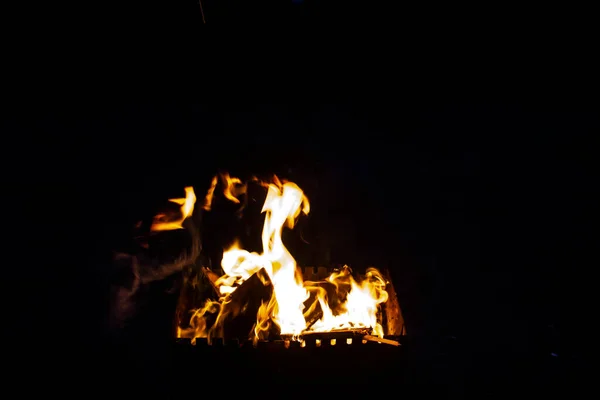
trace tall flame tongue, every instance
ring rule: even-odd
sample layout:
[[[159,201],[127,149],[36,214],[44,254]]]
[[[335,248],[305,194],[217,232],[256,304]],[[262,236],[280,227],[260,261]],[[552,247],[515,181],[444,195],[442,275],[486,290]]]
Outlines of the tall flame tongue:
[[[303,286],[302,277],[297,270],[295,260],[284,245],[282,239],[282,233],[283,227],[293,228],[296,220],[301,211],[308,215],[309,209],[309,203],[303,192],[295,183],[287,182],[282,184],[278,182],[267,185],[268,192],[262,210],[266,215],[262,235],[263,254],[259,254],[240,249],[235,245],[224,253],[221,265],[226,274],[217,281],[221,294],[227,294],[233,292],[237,286],[262,268],[266,271],[273,285],[273,296],[270,302],[260,308],[257,318],[257,336],[261,329],[268,329],[271,320],[278,325],[282,334],[299,335],[307,326],[303,315],[304,301],[309,297],[309,293]]]
[[[352,277],[350,268],[346,266],[340,271],[332,274],[323,282],[304,282],[295,260],[282,242],[282,232],[284,227],[292,229],[300,213],[308,214],[310,210],[309,200],[295,183],[289,182],[281,183],[276,177],[273,183],[264,184],[268,191],[262,210],[266,214],[262,234],[263,254],[251,253],[242,249],[236,244],[224,252],[221,265],[225,274],[215,282],[222,296],[220,303],[227,303],[227,296],[235,291],[237,287],[254,274],[264,268],[270,279],[273,286],[273,294],[269,302],[265,303],[259,308],[254,332],[257,338],[264,338],[273,321],[279,328],[280,334],[297,338],[302,334],[310,331],[323,332],[339,329],[358,328],[371,328],[373,334],[383,338],[383,329],[377,321],[378,305],[387,300],[386,283],[379,271],[373,268],[368,269],[364,280],[358,282]],[[207,331],[206,322],[197,319],[218,309],[220,314],[226,309],[210,299],[203,308],[196,310],[190,324],[193,328],[192,338],[210,336],[210,330]],[[314,312],[320,307],[319,320],[308,323],[306,317]],[[329,302],[330,297],[335,297],[337,302],[334,311]],[[309,298],[313,299],[312,303],[305,311],[305,305]],[[335,293],[328,295],[326,288],[333,289]],[[208,193],[212,200],[214,188]]]
[[[270,316],[279,327],[282,334],[299,335],[306,327],[306,322],[303,314],[304,302],[310,295],[303,285],[302,276],[297,269],[295,260],[284,245],[282,239],[282,229],[285,224],[292,229],[302,207],[302,212],[308,214],[310,207],[307,199],[300,188],[295,183],[285,182],[281,190],[274,184],[268,185],[268,193],[262,211],[266,213],[262,239],[264,256],[271,268],[267,270],[273,284],[275,304],[272,300],[266,308],[261,308],[258,314],[257,327],[263,326]]]

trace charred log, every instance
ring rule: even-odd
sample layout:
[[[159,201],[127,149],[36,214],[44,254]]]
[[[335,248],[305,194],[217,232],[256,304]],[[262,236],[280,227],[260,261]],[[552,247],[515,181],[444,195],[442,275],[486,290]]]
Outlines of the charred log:
[[[304,303],[307,311],[303,314],[306,322],[306,330],[310,329],[313,325],[323,317],[323,311],[320,303],[315,299],[308,298]]]
[[[388,296],[388,300],[384,303],[383,307],[384,315],[385,313],[384,326],[386,335],[395,336],[406,335],[403,317],[395,289],[388,270],[384,270],[384,276],[387,282],[386,289]]]
[[[223,305],[222,320],[217,322],[222,325],[222,336],[226,341],[235,338],[246,338],[250,336],[255,325],[259,309],[263,303],[269,302],[272,296],[273,288],[269,276],[265,270],[261,269],[244,282],[224,300]]]
[[[375,336],[369,335],[365,335],[363,338],[364,341],[368,341],[373,342],[390,345],[395,346],[400,346],[399,342],[394,340],[382,338]]]
[[[305,308],[304,317],[307,323],[307,329],[309,329],[318,321],[323,317],[323,311],[321,305],[318,300],[318,296],[325,299],[333,310],[337,309],[341,305],[337,294],[335,285],[327,281],[322,281],[314,282],[305,280],[304,285],[310,294],[308,299],[304,303]]]
[[[319,345],[319,342],[327,342],[331,343],[332,339],[341,344],[345,342],[348,338],[354,341],[361,341],[365,336],[370,334],[370,328],[353,328],[351,329],[343,329],[326,332],[306,332],[302,334],[302,338],[308,346],[312,346]]]
[[[220,293],[216,283],[219,279],[219,275],[218,275],[210,269],[208,267],[202,266],[201,269],[203,275],[206,279],[206,280],[210,285],[213,290],[215,296],[220,296]]]
[[[216,274],[204,266],[205,260],[199,259],[196,263],[184,269],[183,273],[181,289],[179,295],[176,312],[174,320],[174,331],[179,338],[180,329],[188,329],[193,315],[192,310],[196,310],[203,307],[207,299],[219,299],[219,294],[214,281]]]

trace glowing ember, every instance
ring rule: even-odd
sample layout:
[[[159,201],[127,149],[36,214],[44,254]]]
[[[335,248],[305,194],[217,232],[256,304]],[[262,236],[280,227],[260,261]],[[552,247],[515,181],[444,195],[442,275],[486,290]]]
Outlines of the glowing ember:
[[[305,281],[293,257],[283,243],[282,234],[284,227],[292,229],[300,213],[308,214],[310,210],[309,201],[300,188],[292,182],[281,182],[276,178],[271,182],[262,184],[268,191],[262,210],[265,216],[262,238],[262,253],[247,252],[236,244],[224,252],[221,264],[224,274],[213,282],[221,297],[217,300],[207,300],[203,306],[193,312],[188,328],[178,329],[178,336],[192,339],[218,337],[229,314],[233,314],[232,307],[234,294],[246,280],[257,277],[267,285],[272,285],[272,293],[268,301],[263,301],[258,309],[254,330],[254,339],[265,339],[275,327],[280,334],[299,341],[302,334],[359,328],[366,329],[372,335],[383,338],[383,329],[377,318],[380,304],[387,302],[386,281],[375,267],[368,269],[364,278],[358,281],[352,276],[350,268],[345,267],[319,282]],[[238,196],[247,190],[239,179],[224,174],[220,177],[224,187],[225,197],[239,204]],[[219,177],[215,177],[204,202],[203,208],[209,210]],[[184,205],[189,203],[185,201],[179,203]],[[162,225],[156,224],[160,228],[165,229]]]

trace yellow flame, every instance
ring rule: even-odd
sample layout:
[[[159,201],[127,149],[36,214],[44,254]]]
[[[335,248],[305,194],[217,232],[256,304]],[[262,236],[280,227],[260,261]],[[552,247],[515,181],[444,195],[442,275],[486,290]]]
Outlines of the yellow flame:
[[[227,173],[225,172],[213,177],[211,183],[204,200],[203,208],[209,212],[211,209],[214,196],[214,192],[219,182],[219,177],[223,186],[223,195],[229,200],[235,203],[240,203],[238,196],[246,192],[246,187],[239,178],[232,177]]]
[[[293,182],[281,182],[276,176],[271,183],[262,183],[267,189],[267,194],[262,210],[265,215],[262,237],[262,253],[249,252],[243,249],[236,243],[224,252],[221,264],[224,274],[216,282],[221,297],[219,301],[220,307],[216,307],[214,301],[209,300],[203,308],[194,312],[187,333],[179,333],[185,337],[206,337],[217,330],[218,321],[223,321],[229,296],[244,282],[261,269],[265,270],[273,286],[272,298],[259,307],[254,331],[255,339],[266,338],[273,322],[278,327],[281,335],[288,335],[297,340],[301,340],[300,335],[309,331],[320,332],[353,328],[368,328],[373,335],[383,337],[383,330],[377,319],[379,305],[387,301],[386,282],[377,268],[368,268],[365,278],[357,282],[347,266],[329,276],[325,281],[319,282],[304,281],[295,260],[283,243],[282,234],[284,226],[292,230],[300,213],[308,214],[310,210],[309,201],[301,189]],[[217,321],[210,329],[204,322],[197,321],[210,310],[218,312]],[[337,303],[335,309],[331,308],[326,286],[334,287]],[[217,181],[215,176],[204,205],[210,205]],[[223,179],[225,191],[232,195],[228,182],[241,182],[226,175]],[[317,321],[308,323],[306,317],[317,315]],[[312,303],[306,307],[305,303],[311,299]]]
[[[332,274],[326,279],[337,287],[342,284],[350,285],[350,289],[346,296],[346,300],[341,306],[341,310],[335,316],[323,296],[318,296],[323,312],[323,317],[312,326],[311,330],[320,332],[329,331],[335,329],[344,329],[360,327],[368,327],[373,328],[373,334],[383,337],[383,328],[377,321],[377,317],[378,305],[386,302],[388,298],[388,294],[385,289],[387,283],[378,270],[374,268],[369,268],[364,279],[359,283],[352,277],[350,269],[346,266],[340,272]]]
[[[155,217],[150,231],[162,231],[179,229],[183,229],[183,221],[193,213],[196,198],[193,187],[185,187],[186,198],[169,199],[168,201],[181,205],[180,209],[181,215],[179,218],[173,221],[164,221],[165,214],[160,214]]]

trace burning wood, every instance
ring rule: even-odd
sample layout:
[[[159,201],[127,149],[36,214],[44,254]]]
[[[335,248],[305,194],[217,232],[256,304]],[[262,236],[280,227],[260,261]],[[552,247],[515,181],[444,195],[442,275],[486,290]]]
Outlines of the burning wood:
[[[263,303],[268,302],[272,295],[272,287],[270,279],[265,270],[261,269],[253,275],[223,300],[224,310],[224,315],[230,319],[229,323],[223,322],[224,333],[223,336],[226,340],[231,339],[251,336],[254,327],[256,323],[256,316]]]
[[[351,329],[346,329],[334,330],[326,332],[320,332],[308,331],[301,336],[305,339],[309,338],[313,340],[318,339],[338,339],[357,338],[361,339],[365,336],[370,334],[371,330],[370,328],[355,328]]]
[[[208,268],[203,266],[202,268],[201,266],[201,271],[203,272],[204,276],[206,276],[215,293],[215,295],[219,295],[219,290],[217,284],[219,277],[218,275]]]
[[[365,335],[364,337],[363,335],[363,340],[379,343],[391,345],[396,346],[400,346],[400,343],[397,341],[378,337],[370,335]]]
[[[385,276],[387,283],[386,290],[388,293],[388,300],[385,302],[384,307],[386,319],[386,326],[387,334],[393,336],[399,336],[405,334],[404,322],[396,293],[389,273],[386,269]]]
[[[312,305],[308,307],[306,312],[304,314],[306,322],[306,330],[310,330],[315,323],[323,318],[323,310],[319,302],[312,298]],[[306,306],[310,299],[304,303]]]
[[[329,301],[329,307],[334,310],[339,304],[339,297],[337,293],[337,288],[335,284],[326,280],[322,280],[320,281],[305,281],[304,285],[308,290],[310,294],[307,300],[303,303],[305,311],[304,312],[304,317],[306,321],[306,331],[310,330],[315,324],[324,317],[324,311],[319,298],[327,298]]]

